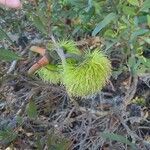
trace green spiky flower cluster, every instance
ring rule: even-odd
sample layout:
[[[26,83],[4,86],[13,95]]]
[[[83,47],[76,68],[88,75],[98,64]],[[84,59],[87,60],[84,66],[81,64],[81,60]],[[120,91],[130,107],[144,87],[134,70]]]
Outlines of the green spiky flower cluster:
[[[97,92],[101,90],[104,85],[105,87],[105,85],[111,74],[111,67],[110,62],[105,55],[101,52],[97,50],[96,50],[93,52],[85,54],[85,60],[82,62],[78,64],[70,64],[68,63],[64,69],[64,76],[63,81],[69,94],[73,96],[80,96],[82,97],[97,93]]]
[[[50,64],[48,65],[43,67],[36,72],[43,81],[51,83],[56,84],[60,83],[62,79],[61,78],[60,72],[62,68],[63,67],[56,65]]]
[[[39,70],[37,72],[42,79],[51,83],[56,84],[60,83],[64,84],[67,90],[69,95],[74,96],[79,96],[83,97],[95,94],[103,88],[107,82],[111,74],[111,65],[109,60],[101,51],[97,50],[97,49],[91,52],[86,53],[85,55],[81,55],[80,51],[79,50],[75,45],[76,44],[72,41],[63,41],[57,44],[64,49],[66,53],[71,53],[82,59],[78,59],[74,57],[69,58],[65,58],[67,59],[65,66],[64,64],[62,68],[62,65],[54,64],[56,65],[48,65],[45,67],[43,67]]]

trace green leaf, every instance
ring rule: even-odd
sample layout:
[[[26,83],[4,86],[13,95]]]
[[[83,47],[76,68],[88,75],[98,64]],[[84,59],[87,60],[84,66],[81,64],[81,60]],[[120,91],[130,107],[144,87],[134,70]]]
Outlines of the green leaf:
[[[144,65],[148,68],[150,68],[150,59],[146,58],[143,58],[143,62],[142,60],[143,65]]]
[[[42,150],[45,143],[45,142],[42,141],[40,136],[41,135],[37,133],[35,136],[37,140],[35,142],[36,148],[37,146],[37,150]]]
[[[134,17],[136,18],[139,25],[145,23],[149,22],[148,21],[147,16],[145,15],[141,15],[143,16],[138,16]]]
[[[131,34],[130,41],[133,42],[133,40],[137,38],[137,37],[146,33],[150,31],[147,29],[140,29],[136,31]]]
[[[139,68],[138,68],[136,72],[137,72],[137,75],[142,74],[144,74],[147,70],[147,68],[143,65],[141,64]]]
[[[52,150],[68,150],[71,144],[71,141],[69,139],[63,138],[60,136],[56,135],[53,133],[54,134],[50,133],[52,134],[48,135],[47,144],[49,149]]]
[[[144,37],[143,39],[146,43],[150,44],[150,38]]]
[[[17,55],[17,54],[10,50],[2,48],[0,48],[0,60],[10,61],[14,60],[18,60],[22,58],[21,57]]]
[[[56,148],[56,150],[65,150],[69,149],[70,143],[70,142],[65,139],[61,139],[61,142],[59,143],[57,143]]]
[[[116,33],[111,29],[109,29],[105,31],[104,36],[106,37],[110,37],[115,38],[116,37]]]
[[[137,0],[127,0],[128,2],[129,3],[134,6],[139,6],[139,1]]]
[[[132,56],[128,58],[128,65],[130,68],[132,76],[133,75],[137,74],[136,73],[136,70],[137,66],[135,65],[137,65],[135,57]]]
[[[41,20],[40,17],[36,16],[33,16],[33,23],[38,30],[44,34],[47,34],[47,32],[45,28],[45,26]]]
[[[147,15],[147,23],[150,29],[150,15]]]
[[[26,109],[28,117],[32,119],[35,119],[37,116],[38,115],[36,103],[32,100],[32,101],[29,102],[27,106],[27,109]]]
[[[3,142],[5,144],[7,144],[11,142],[16,139],[17,135],[12,129],[3,129],[5,130],[0,130],[0,143]]]
[[[140,11],[148,12],[150,7],[150,0],[145,0],[143,3],[142,7],[141,7]]]
[[[134,16],[136,14],[135,9],[135,8],[128,6],[124,6],[123,8],[123,12],[124,14]]]
[[[107,51],[114,46],[117,42],[117,40],[115,38],[112,42],[106,41],[106,47],[105,51]]]
[[[0,28],[0,40],[4,40],[5,39],[12,43],[13,43],[13,42],[3,29]]]
[[[132,143],[126,138],[121,135],[116,134],[112,133],[104,132],[102,133],[101,134],[101,135],[103,138],[111,140],[120,142],[128,145],[131,146],[132,149],[135,150],[136,150],[136,145]]]
[[[115,19],[116,19],[116,14],[115,13],[111,13],[109,14],[99,23],[98,24],[95,28],[92,33],[92,36],[96,36],[96,34],[97,34],[105,27],[112,21]]]

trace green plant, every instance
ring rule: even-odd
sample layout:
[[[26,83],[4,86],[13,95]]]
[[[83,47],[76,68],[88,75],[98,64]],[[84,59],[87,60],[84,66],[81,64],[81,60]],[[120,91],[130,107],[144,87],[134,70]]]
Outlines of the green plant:
[[[142,106],[146,106],[146,100],[144,98],[140,97],[137,97],[133,99],[132,98],[132,102],[138,105]]]
[[[124,136],[113,133],[106,132],[102,132],[101,135],[104,139],[108,139],[114,141],[116,141],[126,144],[130,146],[132,150],[136,150],[137,149],[135,144],[134,144],[131,142],[126,138]]]
[[[38,150],[39,150],[43,149],[45,145],[46,145],[49,150],[70,150],[70,149],[72,145],[72,141],[68,138],[63,137],[63,135],[58,133],[55,133],[52,128],[46,135],[46,140],[44,141],[41,139],[40,134],[37,134],[36,137],[37,139],[35,143],[36,143],[36,146]]]
[[[135,0],[137,1],[126,0],[128,1],[120,0],[112,1],[84,0],[86,1],[78,0],[74,1],[70,0],[52,1],[46,1],[48,2],[38,1],[37,6],[35,13],[29,13],[29,16],[33,23],[37,28],[47,38],[49,34],[54,33],[58,39],[72,39],[78,37],[82,38],[86,34],[94,36],[102,36],[105,40],[104,46],[101,48],[110,54],[116,49],[120,51],[122,55],[122,63],[118,69],[113,71],[112,74],[115,75],[115,79],[123,72],[128,72],[129,70],[131,76],[137,76],[141,73],[149,72],[150,67],[150,59],[143,53],[149,52],[148,48],[148,44],[150,43],[149,35],[150,19],[149,10],[150,6],[148,0],[143,1]],[[83,61],[78,53],[78,51],[73,42],[65,40],[61,40],[58,44],[59,47],[63,48],[65,54],[71,52],[77,55],[71,55],[67,60],[67,62],[71,61],[73,63],[68,63],[64,69],[64,79],[63,81],[69,93],[75,95],[74,90],[78,88],[73,84],[69,84],[69,79],[73,83],[72,79],[83,79],[75,75],[76,71],[73,72],[72,70],[79,70],[78,65]],[[78,90],[78,95],[82,95],[82,91],[87,96],[88,92],[86,93],[83,84],[80,88],[80,93]],[[93,93],[99,89],[95,88],[90,92]],[[72,72],[75,74],[66,74],[65,72],[69,73]],[[47,20],[51,20],[50,22]]]
[[[149,72],[149,59],[144,53],[149,50],[147,45],[150,43],[149,32],[150,22],[149,7],[150,9],[149,0],[142,1],[138,0],[130,1],[132,0],[123,1],[125,0],[118,0],[114,1],[106,0],[108,1],[102,0],[103,1],[95,0],[84,0],[86,1],[78,0],[73,1],[71,0],[65,0],[57,1],[51,0],[53,1],[42,2],[44,1],[38,1],[37,6],[36,13],[29,14],[30,18],[32,19],[34,24],[39,25],[38,21],[33,18],[38,14],[38,18],[42,23],[39,30],[44,34],[43,30],[46,30],[46,36],[52,32],[60,39],[66,39],[70,36],[70,39],[78,37],[82,38],[86,35],[99,36],[103,37],[105,40],[104,46],[102,49],[106,50],[110,53],[116,48],[116,44],[120,46],[120,50],[124,56],[122,63],[121,68],[118,68],[123,72],[129,70],[132,76],[137,75],[141,73]],[[47,21],[51,19],[51,22]]]
[[[91,52],[86,52],[81,54],[81,53],[73,41],[60,41],[58,44],[59,47],[62,48],[63,52],[67,55],[68,53],[72,53],[76,54],[66,58],[66,63],[58,66],[58,64],[53,65],[51,64],[43,67],[37,71],[37,72],[41,78],[45,81],[56,84],[62,82],[60,83],[64,84],[67,90],[69,95],[76,96],[80,96],[82,97],[91,95],[96,93],[101,90],[108,80],[111,74],[111,64],[109,60],[102,52],[97,49],[96,49]],[[57,62],[61,63],[60,61]],[[55,44],[54,47],[55,49]]]
[[[11,129],[9,128],[5,128],[4,130],[0,130],[0,143],[6,144],[10,143],[17,138],[17,134]]]
[[[30,100],[26,108],[26,110],[27,114],[30,119],[34,119],[37,118],[38,114],[37,107],[36,103],[32,100]]]
[[[49,136],[48,134],[47,145],[49,149],[62,150],[68,150],[70,148],[71,144],[72,144],[70,140],[65,138],[61,137],[61,135],[57,135],[53,133],[52,135],[52,132]]]
[[[10,50],[2,48],[0,48],[0,59],[3,60],[8,61],[17,60],[21,59],[21,57],[17,55],[17,54]]]
[[[3,11],[2,18],[5,17],[1,22],[2,26],[0,30],[0,40],[2,40],[2,51],[0,51],[0,59],[10,61],[15,60],[20,58],[10,50],[6,49],[16,48],[9,34],[15,34],[16,37],[20,34],[31,35],[35,35],[37,39],[33,40],[29,35],[33,43],[41,41],[40,46],[44,45],[45,50],[40,54],[48,60],[45,62],[46,66],[42,65],[37,61],[36,65],[41,68],[36,72],[41,79],[52,84],[64,84],[70,96],[78,96],[85,97],[96,93],[102,89],[109,79],[112,71],[113,76],[112,79],[116,91],[121,91],[121,96],[128,95],[136,98],[130,101],[139,105],[147,107],[144,100],[148,97],[144,94],[145,99],[142,98],[143,91],[137,99],[135,91],[137,87],[132,77],[140,75],[140,78],[145,78],[150,71],[150,53],[149,49],[150,39],[149,35],[150,21],[150,13],[149,15],[150,5],[149,0],[57,0],[34,0],[35,5],[27,0],[23,7],[19,13],[11,13],[14,11]],[[25,124],[30,125],[35,134],[37,129],[40,135],[37,144],[39,144],[39,149],[68,149],[69,145],[80,144],[82,149],[90,144],[96,145],[96,149],[103,146],[104,141],[99,139],[99,136],[109,142],[114,141],[112,144],[120,142],[127,149],[139,149],[133,142],[139,146],[146,147],[148,144],[144,136],[136,135],[136,129],[133,134],[130,131],[130,124],[124,125],[119,115],[119,121],[115,113],[112,117],[106,116],[104,118],[98,103],[92,100],[92,104],[82,103],[88,111],[88,114],[96,114],[85,117],[80,117],[87,113],[77,108],[74,109],[66,99],[61,107],[56,104],[57,102],[49,92],[49,90],[43,92],[43,88],[35,88],[31,85],[33,92],[37,89],[38,104],[41,100],[43,105],[47,105],[47,99],[53,101],[58,109],[49,114],[41,112],[34,101],[30,100],[26,108],[26,114],[31,120],[25,118]],[[7,128],[0,131],[0,142],[17,144],[23,141],[11,142],[16,139],[16,135],[15,131],[20,133],[20,128],[16,130]],[[101,122],[107,122],[113,125],[119,125],[116,131],[117,132],[119,128],[123,129],[122,136],[117,134],[105,132],[97,136],[97,126],[101,128]],[[88,43],[84,48],[81,45],[81,50],[76,46],[76,42],[86,41],[89,38],[102,37],[102,46],[92,45]],[[17,89],[23,76],[17,71],[26,69],[26,61],[16,65],[18,66],[23,65],[24,69],[17,69],[14,75],[18,77],[13,79],[17,83],[14,88],[10,91],[14,90],[13,94],[18,93]],[[57,132],[50,134],[48,138],[45,134],[53,125],[55,129],[63,134],[67,137],[71,137],[72,142],[55,135]],[[17,114],[12,114],[20,111],[7,111],[7,104],[6,107],[6,114],[2,102],[2,115],[12,118]],[[61,59],[55,51],[60,48],[64,54],[66,62],[62,65]],[[37,137],[27,134],[32,141],[26,142],[33,145]],[[14,108],[18,108],[22,101],[15,100],[13,103]],[[55,36],[58,42],[51,44],[51,35]],[[119,67],[111,67],[110,62],[116,61]],[[59,101],[60,94],[55,91],[55,98]],[[95,117],[99,117],[95,112],[100,112],[100,120],[95,121]],[[78,134],[80,126],[83,131],[88,131],[89,135],[84,132]],[[123,83],[119,83],[121,79],[117,77],[127,78]],[[119,112],[123,117],[126,113],[124,109]],[[21,110],[21,115],[24,117],[24,104]],[[130,95],[130,86],[128,90],[128,82],[133,90]],[[120,62],[116,56],[116,52],[121,60]],[[8,125],[14,124],[13,119]],[[23,133],[24,134],[26,127],[23,126]],[[49,61],[48,54],[53,60]],[[102,119],[111,119],[109,122]],[[141,128],[136,128],[140,131],[144,130]],[[110,60],[103,54],[107,54]],[[23,92],[28,92],[28,90],[21,90]],[[98,105],[98,111],[94,107]],[[130,119],[126,114],[126,120]],[[112,94],[114,100],[114,96],[115,90]],[[105,129],[105,125],[102,124],[103,129]],[[48,98],[44,95],[43,94],[48,94]],[[4,31],[8,31],[8,36]],[[37,128],[37,123],[39,123],[39,128]],[[106,128],[110,126],[106,123]],[[91,129],[91,125],[96,128]],[[127,128],[127,133],[123,131]],[[117,81],[116,85],[113,78]],[[27,94],[22,93],[23,97]],[[26,86],[20,87],[26,89]],[[38,118],[38,122],[34,122]],[[16,31],[19,32],[17,36]],[[82,127],[88,128],[86,130]],[[49,116],[48,120],[45,119]],[[92,119],[92,124],[90,123]],[[2,76],[3,72],[1,71]]]

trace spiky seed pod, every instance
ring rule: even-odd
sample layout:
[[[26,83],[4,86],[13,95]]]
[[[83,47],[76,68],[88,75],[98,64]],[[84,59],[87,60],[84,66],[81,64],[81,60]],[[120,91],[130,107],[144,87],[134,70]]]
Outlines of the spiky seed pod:
[[[102,89],[103,85],[104,87],[109,78],[111,74],[111,66],[110,62],[104,54],[98,50],[95,50],[95,51],[87,53],[85,56],[85,57],[84,61],[79,64],[73,64],[67,63],[64,69],[64,76],[63,80],[64,84],[65,85],[69,95],[74,96],[79,96],[83,97],[95,94]]]
[[[40,78],[46,82],[52,83],[53,84],[57,84],[61,82],[61,73],[60,75],[61,66],[56,65],[52,64],[50,64],[46,66],[39,69],[39,71],[38,69],[36,73],[38,74]]]
[[[48,65],[43,67],[36,71],[36,72],[42,80],[46,81],[50,83],[56,84],[61,82],[62,68],[62,66],[60,65],[55,65],[57,64],[54,65],[50,64]],[[76,62],[75,61],[75,59],[70,57],[76,57],[80,54],[80,50],[77,48],[75,43],[73,42],[75,41],[67,40],[63,40],[65,41],[60,41],[57,46],[58,46],[64,49],[64,53],[65,52],[70,55],[66,55],[67,61],[71,62],[72,63]],[[56,52],[54,51],[56,47],[55,47],[56,45],[52,43],[50,43],[47,45],[47,49],[48,47],[49,52],[53,59],[58,61],[58,56]],[[35,48],[36,48],[36,53],[37,51],[37,47],[36,47],[32,47],[32,50],[35,51]],[[60,74],[61,72],[61,76]]]
[[[81,52],[80,51],[76,46],[75,42],[71,40],[66,41],[68,40],[64,40],[62,41],[61,41],[58,43],[60,47],[62,47],[66,53],[80,54]]]

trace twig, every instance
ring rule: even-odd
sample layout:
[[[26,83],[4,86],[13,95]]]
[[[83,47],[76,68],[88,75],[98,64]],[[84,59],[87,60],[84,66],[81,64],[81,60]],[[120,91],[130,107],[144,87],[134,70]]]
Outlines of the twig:
[[[63,67],[64,65],[65,67],[66,62],[65,53],[64,55],[63,49],[62,49],[58,46],[56,41],[53,35],[51,35],[51,38],[55,45],[56,45],[56,49],[55,49],[57,53],[61,59]]]
[[[79,106],[78,102],[72,98],[70,97],[71,102],[75,105],[75,107],[81,111],[82,112],[87,112],[87,111],[97,116],[105,116],[110,114],[110,111],[102,111],[96,110],[89,108],[87,108]]]
[[[26,105],[29,100],[31,100],[32,97],[36,94],[37,94],[37,93],[39,90],[39,88],[35,88],[31,89],[32,90],[28,93],[27,93],[26,97],[23,101],[21,105],[19,110],[17,112],[15,116],[18,117],[16,116],[20,116],[24,113]]]
[[[7,74],[10,74],[14,69],[15,71],[15,68],[17,64],[17,60],[14,60],[11,64],[9,70],[8,69]]]
[[[17,118],[17,116],[21,116],[23,114],[26,107],[26,105],[28,101],[29,100],[30,100],[34,93],[33,91],[33,94],[31,89],[31,93],[28,94],[28,95],[24,100],[21,105],[19,110],[17,111],[16,116]]]
[[[87,112],[87,111],[91,113],[96,115],[97,116],[105,116],[110,114],[110,112],[108,111],[100,111],[88,108],[80,107],[79,106],[79,110],[83,112]]]
[[[131,130],[128,126],[121,117],[120,120],[122,124],[126,130],[129,135],[130,135],[133,140],[137,139],[138,140],[144,144],[144,146],[149,147],[150,149],[150,143],[144,140]],[[134,142],[136,142],[135,140]]]
[[[133,98],[135,94],[137,88],[138,80],[138,76],[134,76],[133,79],[133,80],[130,87],[126,93],[126,94],[123,101],[125,105],[125,107],[128,105]]]
[[[70,120],[71,115],[73,112],[74,110],[75,112],[75,107],[73,107],[66,118],[65,117],[64,123],[67,122],[68,122],[69,118]]]
[[[150,89],[150,73],[142,73],[144,74],[140,74],[138,75],[140,80],[142,80]]]
[[[142,141],[144,140],[137,135],[137,134],[132,131],[124,121],[121,117],[120,119],[121,123],[124,127],[126,130],[128,134],[129,135],[130,135],[133,141],[136,142],[136,139],[140,141]]]

